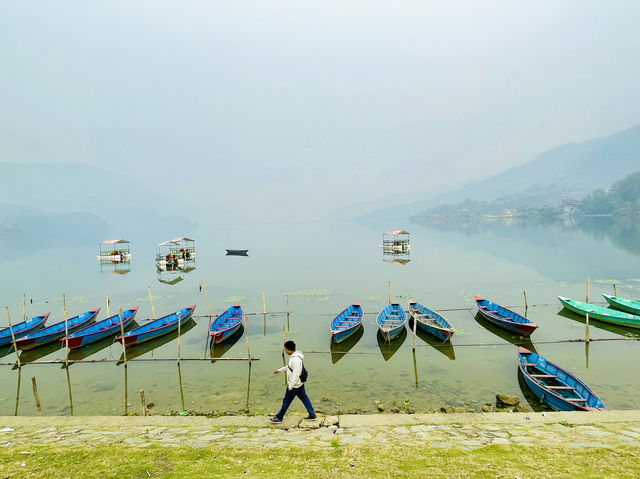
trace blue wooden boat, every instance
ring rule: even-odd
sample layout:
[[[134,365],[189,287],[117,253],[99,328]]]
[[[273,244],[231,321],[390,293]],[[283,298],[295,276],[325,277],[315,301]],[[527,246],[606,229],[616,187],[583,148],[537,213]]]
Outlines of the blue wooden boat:
[[[380,333],[386,342],[389,342],[398,336],[405,329],[406,317],[405,313],[398,303],[391,303],[386,306],[379,314],[377,318],[377,322]]]
[[[29,350],[34,348],[57,340],[65,336],[66,332],[73,332],[84,327],[92,322],[101,308],[97,308],[86,312],[68,319],[65,332],[65,321],[61,321],[36,332],[26,335],[16,341],[16,346],[20,349],[25,350]]]
[[[409,313],[413,321],[417,321],[418,328],[444,341],[449,340],[455,331],[445,318],[415,301],[411,300],[408,306]]]
[[[132,346],[161,336],[177,329],[179,323],[183,324],[190,319],[196,306],[192,306],[185,308],[173,313],[149,322],[142,326],[135,328],[116,338],[116,340],[122,343],[124,341],[125,346]]]
[[[490,301],[475,295],[474,299],[482,316],[490,322],[500,327],[509,331],[515,332],[523,336],[529,336],[537,329],[538,325],[521,315]]]
[[[121,330],[119,313],[81,329],[67,336],[68,342],[68,346],[71,350],[100,340],[104,338],[118,334]],[[128,327],[134,319],[138,309],[137,305],[136,307],[126,310],[122,312],[122,328]],[[59,340],[65,343],[65,336]]]
[[[606,409],[603,403],[589,387],[576,377],[567,371],[542,357],[522,347],[518,347],[518,362],[519,368],[523,375],[526,384],[533,393],[541,402],[558,411],[581,411],[602,410]]]
[[[209,334],[213,343],[219,343],[225,340],[234,334],[241,327],[243,320],[243,311],[240,303],[237,303],[218,316],[211,324],[209,330]]]
[[[51,313],[45,313],[45,314],[33,317],[17,324],[13,325],[12,328],[7,327],[0,330],[0,347],[12,343],[11,329],[16,340],[38,330],[44,325],[50,314]]]
[[[346,339],[355,333],[362,325],[363,311],[359,302],[355,302],[350,305],[333,319],[330,325],[330,329],[333,342],[338,343]]]

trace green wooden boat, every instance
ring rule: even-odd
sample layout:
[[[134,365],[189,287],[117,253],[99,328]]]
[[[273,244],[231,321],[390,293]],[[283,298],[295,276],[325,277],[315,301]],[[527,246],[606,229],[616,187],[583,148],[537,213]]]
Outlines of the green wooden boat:
[[[558,298],[564,307],[574,312],[583,316],[589,315],[590,318],[623,326],[640,329],[640,316],[592,304],[558,296]]]
[[[636,315],[640,316],[640,302],[620,297],[603,294],[604,297],[610,306],[618,310],[627,312]]]

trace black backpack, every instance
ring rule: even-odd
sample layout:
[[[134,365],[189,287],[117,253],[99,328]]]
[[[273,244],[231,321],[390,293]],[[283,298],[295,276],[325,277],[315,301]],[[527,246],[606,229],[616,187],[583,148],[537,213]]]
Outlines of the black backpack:
[[[307,381],[308,376],[308,372],[304,366],[304,362],[302,362],[302,369],[301,373],[299,377],[301,382],[304,383]],[[293,372],[292,368],[289,366],[287,366],[290,371]]]

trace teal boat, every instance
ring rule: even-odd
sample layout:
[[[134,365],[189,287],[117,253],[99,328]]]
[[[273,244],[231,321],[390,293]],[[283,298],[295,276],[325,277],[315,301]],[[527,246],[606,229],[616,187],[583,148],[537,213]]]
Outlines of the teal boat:
[[[620,297],[603,294],[604,297],[611,307],[621,311],[625,311],[634,315],[640,316],[640,302]]]
[[[583,316],[589,315],[590,318],[623,326],[635,328],[640,328],[640,316],[635,315],[628,313],[611,309],[605,307],[558,296],[558,298],[564,307],[574,312]]]

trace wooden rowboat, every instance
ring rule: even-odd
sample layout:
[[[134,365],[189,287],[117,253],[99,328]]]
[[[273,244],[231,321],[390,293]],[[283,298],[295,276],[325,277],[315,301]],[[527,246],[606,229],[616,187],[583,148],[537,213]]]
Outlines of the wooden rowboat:
[[[623,326],[635,328],[640,328],[640,317],[632,314],[584,302],[578,301],[568,298],[558,296],[559,300],[565,308],[583,316],[589,315],[590,318]]]
[[[409,301],[408,310],[413,321],[417,321],[418,328],[444,341],[449,340],[455,331],[445,318],[415,301],[411,300]]]
[[[640,301],[636,301],[616,296],[612,296],[604,294],[603,295],[610,306],[618,310],[630,313],[634,315],[640,316]]]
[[[45,314],[33,317],[17,324],[13,325],[12,328],[7,327],[0,330],[0,346],[12,343],[12,339],[11,330],[13,331],[15,340],[20,338],[38,330],[44,325],[50,314],[51,313],[45,313]]]
[[[330,329],[333,342],[338,343],[346,339],[355,333],[362,325],[363,311],[360,303],[356,302],[350,305],[333,319],[330,325]]]
[[[219,343],[225,340],[234,334],[239,329],[243,322],[244,317],[241,305],[242,304],[238,303],[228,309],[213,320],[208,331],[213,343]]]
[[[500,327],[509,331],[516,332],[521,335],[525,336],[529,336],[537,329],[538,325],[521,315],[490,301],[475,295],[474,299],[482,316],[490,322]]]
[[[405,313],[398,303],[391,303],[386,306],[379,314],[377,318],[377,322],[380,333],[386,342],[389,342],[398,336],[405,329],[406,317]]]
[[[177,329],[179,324],[187,322],[192,316],[196,306],[194,305],[182,309],[173,313],[149,322],[142,326],[135,328],[116,338],[116,340],[122,343],[124,341],[125,346],[132,346],[161,336]]]
[[[229,255],[244,256],[248,256],[248,249],[226,249],[226,254]]]
[[[68,341],[68,347],[72,349],[84,346],[110,336],[112,337],[121,332],[120,315],[118,314],[112,316],[81,329],[59,340],[64,343],[66,338]],[[122,329],[127,328],[133,321],[139,307],[135,307],[122,312]]]
[[[16,341],[16,346],[20,349],[25,350],[29,350],[34,348],[57,340],[64,336],[68,332],[73,332],[93,322],[100,309],[99,307],[68,319],[65,326],[65,321],[59,322],[33,333],[26,335]]]
[[[523,347],[518,347],[518,362],[519,368],[523,375],[526,384],[533,393],[541,402],[558,411],[583,411],[602,410],[607,409],[597,395],[584,383],[572,374],[560,367]]]

